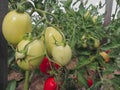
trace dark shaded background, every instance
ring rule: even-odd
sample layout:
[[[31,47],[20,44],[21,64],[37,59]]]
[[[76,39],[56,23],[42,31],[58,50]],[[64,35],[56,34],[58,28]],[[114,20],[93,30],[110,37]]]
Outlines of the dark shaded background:
[[[2,22],[4,17],[8,11],[8,0],[0,0],[0,90],[6,90],[7,84],[7,76],[8,72],[6,71],[8,71],[7,64],[7,58],[8,60],[7,55],[8,57],[7,52],[7,43],[4,38],[2,34]]]

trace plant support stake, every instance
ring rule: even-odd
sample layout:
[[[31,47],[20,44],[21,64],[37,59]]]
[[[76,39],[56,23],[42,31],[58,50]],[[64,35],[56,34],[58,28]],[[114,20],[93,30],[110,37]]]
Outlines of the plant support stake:
[[[113,7],[113,0],[106,0],[106,4],[105,13],[106,13],[104,19],[104,24],[102,25],[106,26],[110,23],[111,19],[112,5]]]

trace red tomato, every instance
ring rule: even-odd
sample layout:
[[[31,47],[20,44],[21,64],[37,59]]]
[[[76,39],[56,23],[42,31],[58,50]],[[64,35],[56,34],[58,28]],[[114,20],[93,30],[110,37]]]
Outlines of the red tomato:
[[[88,79],[88,81],[87,82],[89,87],[91,87],[93,84],[93,80],[92,79]]]
[[[45,82],[44,86],[44,90],[60,90],[60,89],[57,84],[57,83],[54,78],[55,77],[52,77],[48,78]]]
[[[55,67],[53,68],[58,69],[59,67],[59,65],[50,61],[49,60],[47,57],[44,57],[40,65],[40,71],[44,73],[45,74],[49,75],[49,71],[53,70],[52,69],[51,67]]]

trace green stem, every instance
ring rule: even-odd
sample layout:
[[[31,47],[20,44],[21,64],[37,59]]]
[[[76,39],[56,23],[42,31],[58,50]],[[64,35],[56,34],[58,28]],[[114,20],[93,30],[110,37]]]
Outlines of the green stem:
[[[70,42],[72,48],[74,49],[75,45],[75,41],[76,37],[75,39],[76,29],[75,31],[76,26],[75,25],[72,33],[72,36],[70,40],[71,40],[71,44]]]
[[[25,71],[25,79],[24,86],[24,90],[29,90],[29,77],[30,71]]]
[[[35,9],[35,11],[43,15],[44,17],[44,13],[46,15],[51,15],[56,21],[57,22],[58,22],[57,18],[54,16],[55,15],[51,13],[43,10],[37,9]]]

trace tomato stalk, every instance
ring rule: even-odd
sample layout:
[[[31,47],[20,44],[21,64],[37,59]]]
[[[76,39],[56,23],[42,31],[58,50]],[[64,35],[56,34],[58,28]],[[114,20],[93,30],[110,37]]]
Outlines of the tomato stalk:
[[[31,71],[27,70],[25,72],[25,79],[24,86],[24,90],[29,90],[29,78],[30,72]]]
[[[29,3],[30,3],[33,9],[35,8],[34,2],[33,4],[32,1],[26,0],[27,1],[23,0],[20,4],[17,5],[17,12],[20,13],[24,13],[25,11],[25,9],[23,5]],[[34,10],[30,11],[33,12],[33,11]]]
[[[35,27],[40,24],[38,23],[40,23],[46,19],[44,17],[42,18],[37,22],[33,28],[33,30],[37,28]]]
[[[71,46],[70,44],[71,48],[74,48],[75,46],[75,41],[76,37],[75,39],[76,29],[75,31],[76,26],[75,26],[72,33],[71,42]]]
[[[24,13],[25,12],[25,8],[21,5],[18,5],[17,8],[16,12],[17,11],[19,13]]]
[[[58,19],[51,13],[47,12],[43,10],[37,9],[34,10],[39,13],[40,13],[44,16],[46,14],[50,15],[56,20]]]
[[[30,3],[33,8],[35,8],[35,6],[33,2],[29,0],[24,0],[19,4],[22,5],[23,5],[27,3]]]

